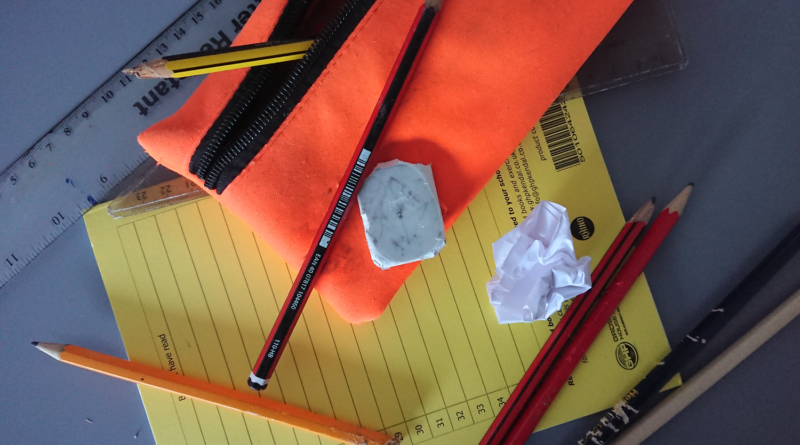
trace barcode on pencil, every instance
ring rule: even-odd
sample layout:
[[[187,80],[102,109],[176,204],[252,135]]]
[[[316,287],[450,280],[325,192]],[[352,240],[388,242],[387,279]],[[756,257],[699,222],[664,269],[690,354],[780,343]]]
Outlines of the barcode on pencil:
[[[326,230],[326,234],[321,238],[319,245],[322,247],[327,248],[329,244],[331,238],[327,233],[331,233],[330,232]]]
[[[327,222],[326,227],[318,245],[326,249],[344,215],[348,203],[351,199],[360,178],[365,168],[371,152],[363,149],[359,156],[349,175],[341,194]]]
[[[556,171],[562,171],[575,166],[580,165],[581,161],[569,125],[568,125],[561,107],[561,103],[557,102],[550,106],[542,117],[540,121],[541,128],[552,159],[555,167]]]

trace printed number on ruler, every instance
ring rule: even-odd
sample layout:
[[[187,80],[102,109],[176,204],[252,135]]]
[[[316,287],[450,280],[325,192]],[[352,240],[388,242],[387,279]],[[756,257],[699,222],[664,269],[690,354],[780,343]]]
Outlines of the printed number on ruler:
[[[92,206],[148,157],[135,140],[137,135],[152,124],[170,115],[181,106],[202,79],[198,78],[151,80],[140,80],[118,73],[104,83],[4,171],[0,175],[0,279],[1,288]],[[129,67],[165,55],[228,47],[255,9],[259,1],[249,0],[200,0],[124,66]]]

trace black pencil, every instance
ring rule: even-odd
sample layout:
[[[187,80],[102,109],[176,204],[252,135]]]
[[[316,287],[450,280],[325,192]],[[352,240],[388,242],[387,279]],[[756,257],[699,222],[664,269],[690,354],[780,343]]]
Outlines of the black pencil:
[[[290,292],[247,381],[249,386],[256,390],[262,390],[266,388],[304,306],[314,286],[315,280],[323,268],[327,258],[326,253],[334,241],[337,230],[346,215],[351,198],[357,195],[363,171],[368,171],[368,162],[379,143],[383,130],[390,118],[395,105],[400,98],[406,82],[412,71],[419,55],[423,50],[438,17],[438,12],[441,6],[441,0],[426,0],[420,8],[360,141],[355,151],[345,175],[318,230],[313,242]]]
[[[675,375],[679,373],[687,362],[698,354],[709,341],[722,330],[727,323],[757,294],[800,249],[800,224],[798,224],[722,301],[637,385],[622,398],[578,443],[582,445],[608,444],[634,422],[638,416],[643,415],[649,407],[648,403]]]

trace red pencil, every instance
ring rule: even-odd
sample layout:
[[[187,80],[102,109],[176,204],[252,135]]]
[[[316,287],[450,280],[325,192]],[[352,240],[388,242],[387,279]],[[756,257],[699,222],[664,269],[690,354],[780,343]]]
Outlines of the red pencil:
[[[251,388],[259,391],[266,388],[292,332],[314,286],[315,280],[322,269],[327,258],[326,254],[334,240],[338,228],[345,218],[349,209],[351,200],[358,193],[363,173],[368,170],[368,163],[374,150],[378,146],[384,128],[391,118],[394,105],[400,100],[407,80],[414,68],[419,55],[424,49],[439,16],[438,12],[441,7],[441,0],[428,0],[420,7],[366,128],[349,164],[347,171],[321,224],[288,296],[247,381]]]
[[[602,289],[613,276],[633,246],[653,214],[654,200],[650,200],[641,208],[634,215],[624,226],[592,273],[593,286],[591,290],[576,297],[521,380],[481,441],[481,445],[500,444],[525,406],[527,401],[536,390],[546,373],[584,317],[586,313],[596,300]]]
[[[597,336],[604,328],[609,318],[641,274],[647,264],[682,214],[692,189],[692,183],[680,192],[659,215],[612,283],[604,291],[598,303],[570,342],[563,354],[545,378],[543,384],[530,400],[503,443],[511,445],[520,445],[524,444],[554,399]]]

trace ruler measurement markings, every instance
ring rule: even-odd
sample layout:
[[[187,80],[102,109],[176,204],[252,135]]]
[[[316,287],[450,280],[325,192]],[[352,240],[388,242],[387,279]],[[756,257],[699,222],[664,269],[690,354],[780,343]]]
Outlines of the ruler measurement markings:
[[[154,123],[172,114],[199,84],[199,78],[186,78],[174,83],[134,79],[118,72],[104,82],[37,141],[0,174],[0,226],[4,228],[0,235],[0,287],[4,286],[51,243],[148,157],[136,142],[136,135]],[[228,46],[244,24],[237,19],[243,11],[249,14],[257,0],[201,0],[193,5],[124,66],[130,66],[165,55]]]

